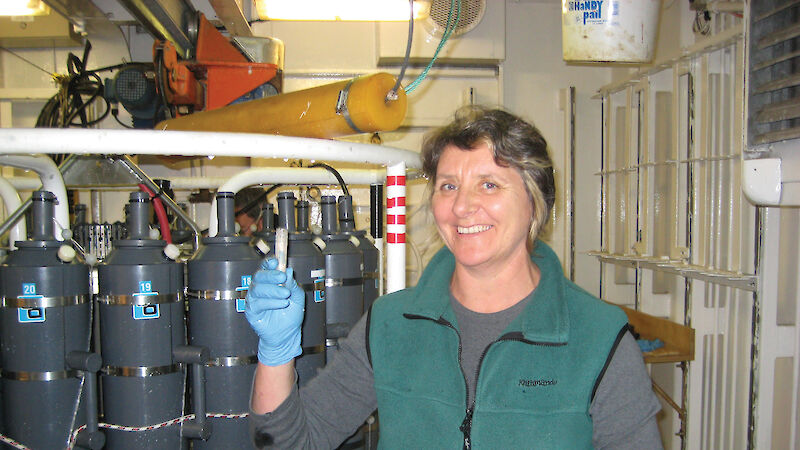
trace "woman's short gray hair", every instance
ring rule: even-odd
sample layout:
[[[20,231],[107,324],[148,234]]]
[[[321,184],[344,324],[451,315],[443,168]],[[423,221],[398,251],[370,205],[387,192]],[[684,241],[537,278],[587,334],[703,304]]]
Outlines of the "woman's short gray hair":
[[[435,130],[426,135],[423,142],[421,154],[423,171],[431,186],[435,184],[437,167],[442,153],[447,146],[453,145],[463,150],[472,150],[485,143],[493,153],[495,162],[500,166],[515,168],[522,177],[532,204],[533,213],[528,242],[530,246],[537,237],[546,223],[555,202],[555,187],[552,161],[548,153],[546,141],[535,126],[516,116],[500,109],[489,109],[478,106],[465,106],[456,111],[454,120],[446,126]]]

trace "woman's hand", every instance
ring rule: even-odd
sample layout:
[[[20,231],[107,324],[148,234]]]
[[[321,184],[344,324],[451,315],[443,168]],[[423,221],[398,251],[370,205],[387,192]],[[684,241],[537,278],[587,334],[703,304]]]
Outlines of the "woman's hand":
[[[278,263],[276,259],[272,258],[262,262],[259,270],[255,273],[247,294],[245,314],[248,321],[259,337],[258,360],[263,364],[269,366],[277,366],[285,364],[301,354],[301,329],[304,313],[305,294],[293,278],[293,268],[288,268],[285,273],[277,270]]]

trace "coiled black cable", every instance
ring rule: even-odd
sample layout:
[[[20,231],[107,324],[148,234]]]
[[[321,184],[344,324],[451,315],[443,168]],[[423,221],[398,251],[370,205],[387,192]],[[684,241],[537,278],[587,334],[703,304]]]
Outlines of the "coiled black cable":
[[[61,84],[58,93],[49,99],[38,115],[35,126],[42,128],[61,128],[78,127],[87,128],[96,124],[105,119],[110,113],[110,104],[104,97],[104,87],[100,76],[94,71],[86,70],[86,64],[91,48],[91,43],[87,40],[82,60],[72,53],[69,54],[67,64],[69,74],[60,78]],[[87,113],[87,108],[99,99],[106,105],[103,113],[97,118],[89,120]],[[58,165],[62,162],[66,155],[53,155],[53,158]]]

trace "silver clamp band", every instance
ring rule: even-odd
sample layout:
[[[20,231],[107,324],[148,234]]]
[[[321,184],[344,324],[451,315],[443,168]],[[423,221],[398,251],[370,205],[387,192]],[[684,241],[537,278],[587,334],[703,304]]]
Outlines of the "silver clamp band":
[[[88,302],[89,296],[85,294],[80,295],[49,297],[11,297],[2,299],[2,307],[31,308],[45,308],[63,306],[70,306],[82,304]]]
[[[223,300],[233,300],[246,298],[248,290],[186,290],[186,297],[207,300],[212,300],[216,301]]]
[[[342,115],[345,120],[350,128],[358,134],[364,133],[364,131],[360,130],[354,123],[351,118],[347,104],[348,103],[349,91],[354,81],[352,78],[346,85],[339,93],[337,100],[335,113],[338,115]]]
[[[325,286],[323,280],[318,281],[320,282],[311,283],[307,283],[297,284],[306,292],[318,290],[323,290]]]
[[[174,303],[183,301],[183,293],[179,292],[178,293],[149,295],[136,294],[132,295],[98,295],[97,298],[100,303],[111,305],[140,305],[155,304]]]
[[[104,366],[101,370],[103,374],[113,376],[136,377],[144,377],[164,375],[179,372],[182,368],[182,363],[162,366],[134,366],[130,367],[118,366]]]
[[[248,356],[232,356],[216,358],[212,358],[205,363],[205,366],[210,367],[224,367],[241,366],[254,364],[258,362],[257,355],[250,355]]]
[[[363,284],[363,277],[359,277],[355,278],[325,278],[325,287],[336,287],[355,286],[359,286]]]
[[[49,371],[40,372],[26,371],[16,371],[16,372],[4,370],[2,372],[2,378],[11,380],[22,381],[50,381],[59,380],[76,377],[78,372],[75,370]]]
[[[323,345],[320,345],[316,346],[302,347],[302,354],[304,355],[317,354],[325,352],[327,346]]]

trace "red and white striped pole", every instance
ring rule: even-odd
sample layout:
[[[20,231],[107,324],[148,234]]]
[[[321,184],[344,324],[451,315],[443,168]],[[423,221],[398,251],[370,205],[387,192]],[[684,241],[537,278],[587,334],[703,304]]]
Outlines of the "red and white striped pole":
[[[406,237],[406,164],[402,162],[387,167],[386,193],[387,197],[386,258],[386,292],[391,293],[405,288],[406,281],[405,277],[406,255],[405,241]]]

